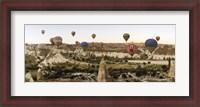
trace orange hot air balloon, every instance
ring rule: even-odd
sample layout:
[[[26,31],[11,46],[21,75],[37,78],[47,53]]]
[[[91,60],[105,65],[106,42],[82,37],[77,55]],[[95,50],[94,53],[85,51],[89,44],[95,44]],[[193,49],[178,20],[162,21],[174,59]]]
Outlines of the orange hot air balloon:
[[[94,40],[96,36],[96,35],[97,34],[93,34],[91,35]]]
[[[127,47],[128,54],[129,53],[132,57],[138,50],[138,46],[137,46],[134,44],[129,44]]]
[[[46,30],[41,30],[41,32],[44,36],[45,31]]]
[[[72,31],[71,34],[73,36],[77,33],[74,31]]]
[[[123,36],[124,39],[127,43],[128,38],[129,40],[130,35],[127,33],[126,32]]]
[[[159,35],[158,37],[157,35],[156,40],[159,41],[160,39]]]

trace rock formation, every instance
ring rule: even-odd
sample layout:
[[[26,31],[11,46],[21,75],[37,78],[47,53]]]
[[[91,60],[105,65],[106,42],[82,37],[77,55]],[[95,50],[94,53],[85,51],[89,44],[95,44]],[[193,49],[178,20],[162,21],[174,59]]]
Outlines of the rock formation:
[[[25,78],[25,82],[34,82],[34,81],[30,72],[28,72],[27,74],[26,72]]]
[[[109,74],[108,71],[105,60],[103,59],[105,58],[102,58],[99,65],[99,69],[97,79],[98,82],[107,82],[109,80],[109,76],[108,78]]]
[[[41,68],[39,68],[37,74],[37,80],[43,80],[44,78],[42,74],[42,72]]]
[[[168,75],[170,78],[175,78],[175,61],[171,61],[171,63]]]
[[[141,67],[136,68],[130,67],[129,63],[125,63],[122,59],[125,57],[130,58],[130,54],[129,56],[128,53],[118,52],[112,52],[90,51],[91,50],[84,51],[82,47],[78,46],[65,44],[61,44],[63,39],[57,38],[55,42],[57,45],[51,39],[50,41],[55,45],[45,44],[26,44],[25,49],[25,81],[28,82],[52,81],[61,81],[84,82],[96,82],[94,81],[103,82],[127,82],[132,81],[130,82],[149,81],[156,81],[160,82],[169,81],[175,80],[175,68],[174,59],[169,61],[169,65],[165,64],[165,65],[160,64],[161,66],[160,68],[153,64],[141,64]],[[169,57],[176,57],[173,55],[155,55],[150,57],[151,54],[143,48],[141,48],[141,53],[135,55],[132,57],[138,57],[138,61],[143,56],[142,54],[146,55],[144,60],[149,58],[162,60]],[[101,59],[102,56],[105,56],[106,62],[103,58]],[[117,66],[121,64],[124,68]],[[147,73],[146,71],[150,71],[151,69],[151,73]],[[59,48],[63,46],[66,48]],[[151,75],[148,78],[148,74]],[[116,58],[117,60],[112,60]]]
[[[37,48],[38,52],[38,56],[42,57],[43,60],[49,52],[50,50],[50,48],[49,50],[45,44],[38,44]]]

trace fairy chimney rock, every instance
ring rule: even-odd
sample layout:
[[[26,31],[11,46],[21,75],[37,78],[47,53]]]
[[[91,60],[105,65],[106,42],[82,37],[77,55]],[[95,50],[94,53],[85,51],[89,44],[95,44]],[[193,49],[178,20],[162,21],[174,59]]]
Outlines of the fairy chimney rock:
[[[171,65],[169,66],[171,66],[169,70],[168,76],[172,78],[175,78],[175,61],[171,61]]]
[[[109,76],[108,72],[105,60],[104,59],[103,57],[100,62],[99,67],[97,79],[98,82],[107,82],[108,80],[108,74]]]

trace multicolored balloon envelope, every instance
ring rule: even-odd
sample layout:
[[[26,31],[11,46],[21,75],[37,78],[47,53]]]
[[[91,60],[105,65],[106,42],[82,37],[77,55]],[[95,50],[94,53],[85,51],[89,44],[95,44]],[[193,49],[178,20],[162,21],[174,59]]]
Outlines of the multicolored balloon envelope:
[[[81,42],[80,46],[83,47],[88,47],[88,43],[86,42]]]
[[[158,45],[156,40],[154,39],[147,39],[145,42],[145,46],[149,51],[151,53],[157,48],[157,44]]]
[[[128,54],[129,53],[132,57],[138,50],[138,46],[137,46],[134,44],[129,44],[127,47]]]

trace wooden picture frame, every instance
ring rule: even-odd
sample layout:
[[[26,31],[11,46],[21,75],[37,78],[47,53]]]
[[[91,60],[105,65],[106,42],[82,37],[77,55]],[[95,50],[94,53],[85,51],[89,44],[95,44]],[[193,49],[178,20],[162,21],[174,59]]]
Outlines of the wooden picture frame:
[[[199,80],[200,76],[199,69],[199,32],[199,5],[200,5],[198,0],[141,0],[85,0],[84,2],[80,0],[2,0],[1,3],[1,24],[0,35],[1,39],[0,52],[1,50],[0,57],[1,64],[0,67],[0,96],[1,100],[0,105],[3,106],[9,106],[13,107],[18,106],[46,106],[50,107],[57,106],[95,106],[114,106],[112,107],[121,106],[148,107],[200,107],[200,84]],[[190,38],[189,42],[190,48],[189,52],[190,58],[189,66],[190,78],[189,84],[190,88],[190,94],[187,98],[187,96],[86,96],[65,96],[67,97],[61,96],[11,96],[11,46],[11,11],[44,11],[49,11],[189,11],[189,32]]]

